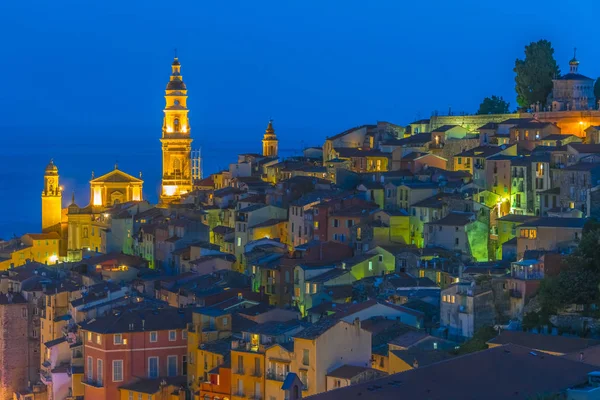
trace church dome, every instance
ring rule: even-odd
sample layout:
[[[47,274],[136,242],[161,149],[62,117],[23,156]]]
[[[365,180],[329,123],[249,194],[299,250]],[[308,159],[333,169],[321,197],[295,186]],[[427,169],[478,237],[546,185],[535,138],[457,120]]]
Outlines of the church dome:
[[[169,83],[167,85],[166,90],[187,90],[186,86],[182,80],[178,79],[176,79],[169,81]]]
[[[569,63],[569,65],[578,65],[579,63],[579,62],[575,57],[571,59]]]
[[[46,166],[45,170],[46,174],[56,174],[58,173],[58,169],[54,163],[53,164],[53,160],[51,160],[49,164]]]

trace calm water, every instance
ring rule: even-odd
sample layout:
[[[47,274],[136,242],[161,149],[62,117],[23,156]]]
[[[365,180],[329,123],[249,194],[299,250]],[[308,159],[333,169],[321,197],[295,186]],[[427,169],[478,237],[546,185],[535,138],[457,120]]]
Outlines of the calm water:
[[[161,149],[159,139],[159,130],[154,129],[117,132],[113,130],[81,131],[71,130],[67,131],[47,130],[41,128],[21,129],[5,129],[0,150],[0,238],[8,238],[30,232],[39,232],[41,217],[41,195],[45,167],[52,157],[59,170],[61,184],[64,188],[63,208],[70,203],[72,193],[75,192],[76,202],[81,206],[89,204],[89,181],[93,170],[96,177],[113,170],[116,161],[120,169],[135,176],[142,172],[144,181],[144,197],[152,202],[156,201],[159,193],[161,169]],[[239,153],[261,152],[261,134],[254,139],[221,140],[217,137],[202,137],[194,130],[194,148],[202,147],[204,176],[228,167],[229,163],[235,162]],[[289,140],[280,139],[280,156],[298,155],[302,145],[301,138]],[[317,140],[307,145],[319,144]]]

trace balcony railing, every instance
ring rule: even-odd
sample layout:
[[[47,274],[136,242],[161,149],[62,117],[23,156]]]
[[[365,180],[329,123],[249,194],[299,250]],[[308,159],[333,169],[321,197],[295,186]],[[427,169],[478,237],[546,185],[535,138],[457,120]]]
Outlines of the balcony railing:
[[[236,391],[232,394],[234,395],[232,396],[241,397],[245,398],[246,396],[244,392],[242,391]]]
[[[103,386],[103,382],[99,382],[96,380],[85,378],[82,381],[83,384],[89,386],[95,387],[98,388],[102,388]]]
[[[269,380],[281,381],[282,382],[284,381],[287,375],[286,373],[277,373],[272,371],[268,371],[267,374],[266,378]]]
[[[244,375],[245,373],[244,367],[238,367],[235,371],[234,373],[240,375]]]
[[[513,272],[512,277],[515,278],[525,280],[539,280],[544,278],[544,274],[541,272]]]

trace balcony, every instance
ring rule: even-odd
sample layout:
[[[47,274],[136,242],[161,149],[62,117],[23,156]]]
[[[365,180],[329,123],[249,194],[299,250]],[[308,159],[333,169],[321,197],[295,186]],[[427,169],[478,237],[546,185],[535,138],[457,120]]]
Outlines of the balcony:
[[[40,379],[43,384],[47,385],[51,385],[52,383],[52,376],[50,372],[43,370],[41,370],[40,373]]]
[[[261,370],[253,370],[251,374],[251,376],[256,377],[262,377],[263,375]]]
[[[542,272],[536,271],[531,272],[529,271],[520,271],[516,272],[513,272],[512,275],[513,278],[524,280],[540,280],[544,278],[544,274]]]
[[[245,398],[246,396],[246,394],[244,392],[240,391],[235,391],[231,394],[236,397],[240,397]]]
[[[283,382],[285,379],[287,375],[287,373],[279,373],[272,371],[268,371],[266,377],[269,380],[273,380]]]
[[[245,370],[244,367],[239,367],[234,370],[234,374],[243,375],[245,374]]]

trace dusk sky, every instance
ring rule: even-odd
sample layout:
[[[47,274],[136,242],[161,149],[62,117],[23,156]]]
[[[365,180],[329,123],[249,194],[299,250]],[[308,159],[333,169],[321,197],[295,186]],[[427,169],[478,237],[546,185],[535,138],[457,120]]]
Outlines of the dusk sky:
[[[211,173],[233,161],[237,152],[256,152],[269,117],[274,118],[282,149],[299,149],[304,145],[321,145],[325,137],[357,125],[383,120],[403,125],[436,111],[475,112],[484,96],[501,95],[516,108],[513,70],[515,58],[523,56],[524,45],[542,38],[552,41],[561,70],[566,70],[576,45],[581,63],[580,72],[594,78],[600,75],[597,21],[599,1],[578,1],[576,6],[564,1],[527,2],[519,1],[402,1],[398,0],[290,1],[23,1],[0,1],[0,33],[3,38],[3,93],[0,100],[5,147],[0,152],[4,195],[16,163],[29,163],[20,177],[24,200],[38,206],[43,167],[53,156],[59,165],[68,201],[72,191],[86,193],[90,172],[106,173],[116,162],[133,175],[143,169],[149,198],[154,201],[160,177],[160,137],[165,88],[175,47],[178,52],[189,93],[190,118],[195,146],[205,149],[205,170]]]

